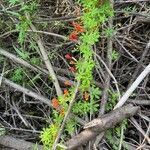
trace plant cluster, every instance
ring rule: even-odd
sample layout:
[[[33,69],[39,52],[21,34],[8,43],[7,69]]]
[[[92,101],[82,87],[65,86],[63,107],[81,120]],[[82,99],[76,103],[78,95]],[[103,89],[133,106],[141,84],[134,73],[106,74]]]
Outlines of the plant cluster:
[[[69,36],[69,40],[76,42],[76,50],[81,57],[77,60],[69,53],[64,56],[69,62],[72,66],[68,69],[75,73],[75,79],[81,81],[81,84],[79,88],[80,95],[77,99],[72,109],[73,113],[79,116],[82,116],[88,113],[93,113],[97,111],[98,105],[95,101],[99,99],[101,93],[99,89],[93,83],[93,75],[92,75],[95,64],[93,57],[92,46],[99,40],[100,36],[99,26],[103,24],[107,19],[109,17],[113,15],[110,5],[109,1],[105,1],[103,4],[99,4],[99,0],[90,1],[92,0],[83,0],[78,2],[80,2],[83,8],[83,15],[79,22],[72,22],[73,30]],[[68,108],[70,101],[74,91],[75,87],[67,81],[65,83],[66,86],[72,86],[69,88],[64,90],[64,94],[57,98],[52,98],[52,105],[54,109],[53,114],[53,123],[41,132],[41,139],[46,149],[51,148],[57,134],[58,129],[63,119],[63,117]],[[78,123],[73,119],[69,118],[66,124],[64,133],[63,138],[66,136],[72,134],[75,129]]]
[[[71,52],[68,53],[64,56],[69,63],[69,70],[75,74],[75,79],[82,81],[79,90],[79,95],[72,109],[72,111],[75,115],[82,116],[88,113],[92,114],[97,111],[99,106],[96,102],[99,98],[101,94],[100,89],[93,84],[93,69],[95,65],[93,58],[93,46],[100,38],[100,34],[102,34],[99,27],[107,20],[107,18],[113,15],[113,11],[111,9],[109,1],[101,2],[97,0],[92,1],[90,0],[78,0],[82,7],[83,13],[81,19],[76,22],[71,23],[73,29],[68,37],[69,40],[76,43],[76,47],[75,51],[79,54],[80,58],[75,58]],[[41,132],[41,139],[46,149],[50,149],[57,135],[60,126],[64,116],[68,109],[69,104],[73,94],[75,87],[69,81],[65,81],[64,84],[66,88],[63,95],[56,98],[55,97],[50,101],[53,107],[52,118],[53,118],[52,123]],[[18,0],[9,0],[10,5],[18,4],[22,6],[17,12],[13,12],[9,11],[10,15],[15,15],[19,19],[19,23],[15,26],[19,33],[18,40],[20,47],[13,46],[18,56],[25,60],[30,60],[32,64],[37,64],[42,62],[35,57],[30,58],[30,53],[24,50],[24,43],[27,37],[27,31],[32,21],[27,19],[25,16],[26,11],[33,17],[37,9],[37,1],[33,1],[31,4],[21,2]],[[62,140],[73,133],[78,125],[75,119],[69,118],[66,124],[65,129]],[[25,77],[23,68],[19,67],[12,72],[12,80],[16,82],[21,82]],[[107,107],[109,111],[116,102],[116,95],[112,93],[111,96],[111,100]],[[105,35],[109,37],[113,34],[113,29],[105,29]],[[30,49],[37,49],[36,45],[31,38]],[[114,51],[113,55],[114,61],[118,56]],[[108,134],[108,141],[113,134]]]
[[[118,150],[118,147],[121,142],[121,144],[125,142],[123,140],[125,139],[124,132],[127,128],[128,124],[127,120],[126,119],[121,122],[123,123],[121,123],[116,127],[107,131],[105,137],[106,135],[106,138],[109,144],[112,146],[113,150]],[[124,143],[124,149],[128,149],[126,145]]]

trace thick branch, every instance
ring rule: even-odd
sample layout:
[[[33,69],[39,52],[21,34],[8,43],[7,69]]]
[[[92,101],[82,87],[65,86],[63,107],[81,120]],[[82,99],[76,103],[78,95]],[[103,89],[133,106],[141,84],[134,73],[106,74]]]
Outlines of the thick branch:
[[[51,103],[48,98],[46,98],[43,96],[32,91],[17,84],[3,77],[2,79],[2,83],[3,83],[11,87],[12,88],[13,88],[19,91],[24,93],[25,94],[34,98],[37,100],[41,101],[41,102],[46,104],[51,107]]]
[[[85,125],[84,128],[86,130],[84,130],[79,134],[74,137],[68,141],[67,140],[66,145],[68,149],[69,150],[71,150],[77,148],[77,147],[82,145],[96,137],[99,133],[113,127],[118,123],[125,119],[126,118],[130,118],[128,117],[132,116],[138,111],[139,107],[134,107],[133,105],[129,104],[121,108],[117,108],[117,109],[112,111],[109,113],[104,115],[100,118],[95,119]]]
[[[43,150],[43,147],[40,145],[35,144],[30,142],[28,142],[24,140],[17,139],[13,137],[9,136],[0,136],[0,144],[5,146],[8,147],[18,150],[31,150],[35,148],[36,146],[38,150]]]

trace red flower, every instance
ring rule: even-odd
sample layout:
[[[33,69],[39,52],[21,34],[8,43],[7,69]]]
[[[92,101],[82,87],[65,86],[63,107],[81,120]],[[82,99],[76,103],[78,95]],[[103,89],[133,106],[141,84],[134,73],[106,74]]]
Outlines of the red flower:
[[[66,53],[65,58],[69,60],[69,59],[73,59],[72,58],[71,54],[67,54]]]
[[[52,100],[52,106],[56,109],[58,109],[60,105],[58,99],[54,98]]]
[[[69,36],[69,40],[76,42],[77,42],[78,38],[77,32],[75,31],[73,31]]]
[[[84,28],[79,24],[74,22],[72,22],[72,24],[77,32],[81,33],[84,32]]]
[[[68,81],[67,80],[63,83],[67,86],[71,86],[72,84]]]
[[[67,89],[64,89],[64,96],[66,96],[70,93],[69,92]]]
[[[76,72],[76,68],[75,67],[71,67],[68,69],[72,72]]]

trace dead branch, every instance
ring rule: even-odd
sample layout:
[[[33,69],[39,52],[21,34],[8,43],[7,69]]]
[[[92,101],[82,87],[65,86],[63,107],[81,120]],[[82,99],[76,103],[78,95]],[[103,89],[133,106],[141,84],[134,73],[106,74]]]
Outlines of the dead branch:
[[[40,36],[37,35],[36,41],[40,50],[41,53],[46,66],[49,72],[49,74],[52,79],[52,81],[54,85],[58,96],[62,95],[62,91],[59,84],[58,80],[52,66],[51,62],[50,62],[45,48],[44,47],[43,43],[40,37]],[[30,24],[30,28],[35,32],[37,32],[37,31],[36,27],[32,24]],[[30,18],[29,14],[26,13],[26,15],[27,19],[31,20],[30,19]]]
[[[122,97],[119,101],[114,108],[115,109],[122,106],[127,100],[132,93],[144,79],[150,72],[150,63],[137,78],[132,84]]]
[[[43,150],[43,146],[29,142],[28,142],[24,140],[19,139],[9,136],[0,136],[0,144],[5,146],[8,147],[18,150],[33,150],[36,146],[38,150]]]
[[[24,93],[25,94],[34,98],[42,102],[43,103],[44,103],[51,107],[51,103],[48,98],[46,98],[43,96],[34,92],[19,85],[3,77],[2,79],[2,83],[3,83],[11,87],[12,88],[13,88],[19,91]]]
[[[113,127],[120,122],[126,118],[128,118],[132,116],[138,111],[139,107],[136,106],[136,107],[130,104],[127,105],[121,108],[117,108],[117,109],[112,111],[109,113],[104,115],[100,118],[95,119],[85,125],[84,128],[86,130],[84,130],[79,134],[74,137],[66,142],[67,149],[70,150],[71,150],[86,143],[86,142],[91,140],[96,137],[99,133]]]
[[[5,50],[0,47],[0,54],[19,64],[21,64],[21,65],[31,69],[31,70],[35,71],[39,73],[41,73],[45,75],[49,75],[49,73],[46,69],[42,68],[41,68],[38,66],[34,66],[22,59],[9,52]],[[74,83],[74,82],[68,78],[63,76],[62,75],[63,74],[68,75],[70,73],[71,76],[72,74],[65,69],[60,68],[52,66],[55,71],[60,73],[61,75],[61,76],[59,75],[57,75],[58,80],[62,82],[67,81],[69,81],[71,84],[72,86]],[[103,87],[101,83],[99,82],[95,82],[97,81],[93,82],[96,83],[94,84],[102,88]]]
[[[31,69],[32,70],[37,72],[40,73],[44,74],[49,75],[49,72],[45,69],[41,68],[38,66],[34,66],[22,59],[9,52],[5,50],[0,47],[0,55],[2,55],[19,64],[21,64],[21,65]],[[72,84],[74,84],[74,82],[65,77],[57,75],[58,80],[60,80],[62,82],[66,81],[66,80],[70,82]],[[65,70],[61,69],[57,67],[54,67],[53,65],[53,67],[56,72],[60,72],[60,74],[69,73]],[[97,84],[99,84],[98,82]]]

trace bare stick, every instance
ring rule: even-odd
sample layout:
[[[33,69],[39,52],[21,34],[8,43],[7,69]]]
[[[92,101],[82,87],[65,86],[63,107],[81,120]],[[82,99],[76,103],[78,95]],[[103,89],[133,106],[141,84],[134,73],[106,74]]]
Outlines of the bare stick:
[[[150,49],[150,40],[146,45],[145,49],[142,54],[141,59],[140,59],[138,64],[134,72],[128,85],[128,89],[129,88],[137,76],[141,67],[142,67],[143,59],[144,61],[145,57],[148,53]]]
[[[110,80],[111,78],[109,73],[106,74],[106,75],[104,88],[102,97],[100,107],[99,113],[98,117],[99,117],[105,113],[105,108],[108,98],[108,93],[110,85]],[[111,71],[112,67],[112,55],[113,45],[113,41],[112,36],[108,38],[107,41],[107,65],[109,70]],[[95,141],[95,145],[97,145],[101,140],[105,133],[103,132],[101,132],[100,135],[98,135]],[[108,23],[109,28],[113,28],[113,17],[110,17]],[[113,0],[110,0],[111,8],[113,11],[114,2]],[[119,87],[118,90],[119,92]]]
[[[16,61],[15,62],[20,64],[26,67],[31,69],[32,70],[36,71],[36,72],[44,74],[49,75],[49,72],[45,69],[41,68],[38,66],[34,66],[30,64],[24,60],[18,57],[11,53],[10,53],[7,51],[1,48],[0,49],[0,54],[12,60],[12,61]],[[58,80],[60,80],[62,82],[66,81],[66,80],[70,82],[72,86],[74,83],[73,81],[68,79],[68,78],[58,75],[57,76]],[[53,66],[54,70],[58,72],[59,70],[62,75],[62,73],[65,74],[67,73],[68,74],[66,70],[65,69],[63,70],[59,68]],[[95,84],[100,87],[102,88],[103,87],[101,83],[100,82],[96,82],[95,80]]]
[[[19,85],[3,77],[2,79],[2,83],[3,83],[11,87],[16,89],[21,92],[22,92],[27,95],[39,100],[44,103],[51,107],[51,103],[49,99],[46,98],[41,95],[38,94],[34,92]]]
[[[44,47],[41,39],[40,36],[37,35],[36,41],[37,43],[41,53],[43,57],[43,59],[49,72],[50,76],[52,79],[52,81],[54,85],[58,96],[62,95],[62,91],[61,89],[58,81],[52,66],[50,62],[45,48]],[[35,32],[37,31],[34,25],[32,24],[30,24],[31,29]],[[28,20],[30,20],[30,16],[26,13],[26,16]]]
[[[115,109],[122,106],[127,100],[132,93],[144,79],[148,74],[149,72],[150,74],[150,63],[144,70],[137,78],[125,93],[119,101],[114,108]]]
[[[64,40],[67,40],[67,37],[64,36],[59,34],[49,32],[37,30],[38,31],[28,30],[26,31],[28,32],[32,32],[37,33],[44,34],[56,37],[60,38]],[[1,38],[8,35],[19,31],[15,29],[16,30],[12,30],[4,33],[0,35],[0,39]]]
[[[10,53],[7,51],[1,48],[0,49],[0,54],[10,59],[15,62],[20,64],[26,67],[31,69],[32,70],[37,72],[40,73],[44,74],[49,75],[49,72],[45,69],[41,68],[38,66],[34,66],[22,59],[18,57],[11,53]],[[68,81],[69,81],[73,86],[74,82],[65,77],[64,77],[57,75],[58,80],[59,80],[63,82],[67,80]],[[59,71],[60,69],[56,67],[53,67],[55,71]],[[98,83],[97,84],[98,86]]]
[[[25,141],[26,140],[21,140],[10,136],[2,135],[4,136],[0,136],[0,144],[5,146],[8,147],[18,150],[30,150],[36,148],[39,150],[43,150],[43,146],[29,142]]]
[[[63,39],[63,40],[67,40],[67,36],[66,38],[65,36],[54,33],[43,31],[36,30],[36,31],[31,30],[27,30],[28,32],[32,32],[44,34],[57,37]]]
[[[71,112],[72,107],[75,101],[76,94],[77,94],[80,83],[80,81],[77,81],[76,89],[75,90],[69,105],[68,110],[66,113],[61,126],[56,138],[54,143],[52,147],[52,150],[56,150],[57,144],[63,131],[65,124]]]
[[[141,127],[133,117],[130,118],[132,124],[135,126],[138,131],[142,134],[149,144],[150,144],[150,138],[149,137]]]
[[[30,64],[24,60],[20,58],[19,58],[16,56],[8,52],[0,47],[0,54],[10,59],[11,59],[11,60],[23,65],[24,66],[29,68],[33,70],[38,72],[40,70]]]
[[[107,73],[105,79],[105,85],[101,101],[100,107],[99,116],[105,113],[105,106],[107,102],[108,96],[108,92],[110,85],[110,78],[111,80],[110,75],[111,74]],[[107,65],[109,70],[111,71],[112,65],[112,52],[113,46],[112,37],[109,37],[107,40]],[[109,20],[108,24],[109,26],[109,28],[113,28],[113,19],[112,16]],[[109,1],[111,2],[111,7],[113,11],[113,4],[114,4],[113,0]]]
[[[123,107],[117,109],[112,111],[107,114],[104,115],[99,118],[93,120],[85,125],[84,128],[85,130],[83,131],[79,134],[74,137],[66,142],[67,149],[70,150],[77,148],[77,147],[82,145],[96,137],[99,133],[104,131],[115,126],[116,124],[120,122],[126,118],[128,118],[132,116],[138,111],[139,107],[136,107],[130,104]]]
[[[125,3],[132,3],[145,2],[149,2],[149,0],[129,0],[123,1],[125,0],[119,1],[121,0],[114,2],[116,3],[122,4]]]
[[[94,53],[104,66],[106,69],[106,70],[110,76],[114,81],[114,83],[116,87],[118,94],[119,98],[120,96],[120,91],[118,85],[118,83],[114,76],[109,69],[106,64],[99,55],[97,55],[94,51]]]

